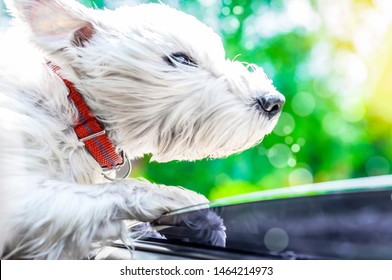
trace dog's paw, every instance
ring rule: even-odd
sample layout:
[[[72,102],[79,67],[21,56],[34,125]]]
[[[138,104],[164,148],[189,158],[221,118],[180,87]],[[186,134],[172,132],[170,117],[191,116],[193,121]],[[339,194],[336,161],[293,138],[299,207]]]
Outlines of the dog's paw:
[[[180,187],[176,187],[160,185],[156,185],[145,181],[139,181],[131,179],[116,181],[117,188],[122,187],[121,197],[125,199],[125,203],[121,202],[117,205],[119,209],[117,217],[123,219],[134,219],[147,222],[152,221],[160,217],[164,214],[172,211],[191,206],[209,203],[208,199],[204,196],[193,191]]]
[[[176,186],[158,186],[158,188],[162,188],[166,194],[169,200],[173,200],[176,204],[174,208],[169,209],[169,211],[177,210],[181,208],[203,204],[209,203],[209,200],[203,195],[191,190],[186,189],[182,187]]]
[[[151,189],[148,201],[148,205],[144,205],[145,209],[151,213],[155,213],[157,215],[152,219],[155,219],[169,212],[187,207],[203,204],[209,203],[209,200],[203,195],[193,191],[180,187],[157,185],[159,186],[151,186],[156,189]]]

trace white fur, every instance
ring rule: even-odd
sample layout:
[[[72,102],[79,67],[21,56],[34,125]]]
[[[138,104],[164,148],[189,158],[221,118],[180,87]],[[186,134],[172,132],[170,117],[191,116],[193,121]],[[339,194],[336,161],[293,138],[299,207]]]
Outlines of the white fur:
[[[0,257],[5,258],[34,258],[38,259],[81,258],[86,256],[94,242],[105,242],[111,239],[127,238],[122,219],[150,221],[171,210],[208,201],[203,196],[182,188],[161,186],[134,179],[126,179],[109,182],[102,176],[100,167],[77,139],[73,129],[75,110],[67,98],[67,90],[61,79],[48,68],[45,60],[50,60],[61,67],[63,76],[73,82],[95,114],[101,121],[117,149],[123,150],[133,159],[150,153],[155,161],[192,160],[227,156],[248,148],[260,142],[266,133],[270,133],[277,121],[277,116],[269,118],[255,108],[254,99],[262,95],[279,95],[261,69],[251,65],[254,71],[250,73],[244,64],[227,60],[219,37],[210,29],[192,17],[163,5],[152,4],[101,11],[88,9],[74,1],[56,0],[8,0],[7,5],[16,18],[14,25],[1,39],[0,56]],[[176,52],[185,52],[199,63],[197,67],[183,65],[171,66],[162,58]],[[74,38],[83,27],[94,31],[92,37],[81,43]]]

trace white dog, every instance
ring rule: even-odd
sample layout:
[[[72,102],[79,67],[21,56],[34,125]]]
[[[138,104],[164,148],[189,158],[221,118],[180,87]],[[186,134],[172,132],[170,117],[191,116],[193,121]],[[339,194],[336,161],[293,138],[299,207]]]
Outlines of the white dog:
[[[120,8],[114,11],[89,9],[74,1],[58,0],[6,0],[7,7],[15,17],[14,26],[1,38],[0,63],[0,254],[1,258],[72,259],[85,257],[94,243],[102,243],[111,239],[126,238],[125,219],[152,221],[167,211],[207,201],[203,196],[182,188],[155,185],[145,181],[119,178],[127,176],[129,167],[128,160],[151,154],[154,161],[187,160],[222,157],[244,150],[260,142],[275,126],[284,101],[261,69],[255,66],[226,60],[220,37],[193,17],[161,4],[152,4]]]

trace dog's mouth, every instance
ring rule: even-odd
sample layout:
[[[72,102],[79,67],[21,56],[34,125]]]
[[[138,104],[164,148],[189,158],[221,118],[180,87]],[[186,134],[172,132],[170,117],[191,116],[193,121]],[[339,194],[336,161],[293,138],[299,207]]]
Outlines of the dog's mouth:
[[[226,157],[241,152],[259,144],[263,140],[266,135],[271,133],[278,121],[285,99],[279,92],[268,97],[259,98],[251,105],[251,109],[240,115],[237,110],[232,110],[230,114],[223,114],[211,115],[210,118],[197,121],[197,125],[189,125],[185,126],[184,130],[177,129],[171,133],[160,134],[156,142],[155,151],[151,160],[159,162],[167,162],[175,160],[184,161],[193,161],[208,158],[213,159]],[[231,109],[223,108],[222,110],[226,112]],[[217,119],[217,123],[213,122]]]

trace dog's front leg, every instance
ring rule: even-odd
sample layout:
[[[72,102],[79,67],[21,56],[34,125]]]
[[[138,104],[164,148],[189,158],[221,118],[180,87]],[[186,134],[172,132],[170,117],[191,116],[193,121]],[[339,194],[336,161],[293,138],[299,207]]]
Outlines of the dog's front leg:
[[[103,184],[91,185],[82,185],[73,183],[50,180],[40,181],[26,189],[29,193],[21,196],[24,198],[18,201],[21,210],[17,216],[11,219],[14,226],[14,235],[6,243],[9,258],[36,258],[40,259],[77,258],[84,258],[92,248],[92,244],[120,238],[125,239],[127,232],[123,223],[122,219],[135,219],[141,221],[151,221],[168,211],[191,205],[207,202],[205,197],[191,191],[176,187],[160,186],[132,179],[125,179]]]

